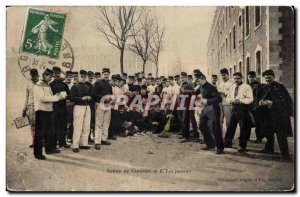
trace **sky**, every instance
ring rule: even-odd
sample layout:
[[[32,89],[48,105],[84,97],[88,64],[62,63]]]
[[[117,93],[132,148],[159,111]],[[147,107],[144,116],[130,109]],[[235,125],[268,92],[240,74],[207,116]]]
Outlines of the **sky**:
[[[207,69],[206,62],[207,41],[209,34],[215,7],[173,7],[150,7],[151,11],[156,14],[159,19],[165,26],[166,31],[163,50],[160,57],[160,61],[159,75],[171,75],[179,71],[178,66],[179,59],[181,63],[181,70],[191,73],[194,68],[200,68],[205,74]],[[75,58],[74,70],[78,70],[85,67],[87,70],[98,71],[104,67],[110,67],[113,73],[119,73],[119,53],[118,49],[108,43],[102,34],[96,29],[97,12],[95,7],[38,7],[42,9],[57,12],[67,13],[67,18],[64,31],[64,38],[69,42],[73,49]],[[18,52],[20,45],[28,7],[11,7],[7,9],[7,58],[7,64],[8,72],[15,70],[15,66],[17,66]],[[131,74],[142,70],[140,59],[130,51],[126,51],[125,56],[125,72]],[[153,66],[150,62],[146,67],[146,72],[154,72]]]

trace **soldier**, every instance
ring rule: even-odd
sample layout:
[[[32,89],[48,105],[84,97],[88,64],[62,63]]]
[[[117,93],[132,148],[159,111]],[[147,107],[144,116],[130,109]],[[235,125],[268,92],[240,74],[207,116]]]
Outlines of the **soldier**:
[[[211,77],[211,84],[215,86],[216,88],[217,86],[217,84],[218,76],[213,74]]]
[[[117,96],[121,94],[121,89],[120,91],[119,84],[118,77],[117,75],[113,75],[112,74],[110,83],[112,87],[112,91],[113,99],[112,97],[113,104],[115,103],[116,99]],[[117,139],[116,134],[117,136],[117,131],[113,129],[112,129],[114,122],[112,121],[111,120],[109,128],[108,139],[112,140],[116,140]],[[113,118],[117,117],[117,115],[118,111],[113,108],[115,107],[112,107],[111,112],[111,116],[112,120],[116,120]]]
[[[76,85],[79,81],[79,76],[77,71],[76,71],[72,73],[73,77],[73,85]]]
[[[72,142],[73,134],[73,114],[74,104],[70,99],[70,97],[68,97],[66,98],[67,114],[67,142],[70,143]],[[72,73],[71,71],[67,71],[66,73],[66,77],[65,82],[68,86],[68,87],[70,91],[73,85],[72,80]]]
[[[191,84],[187,82],[187,73],[183,72],[181,74],[181,80],[182,82],[180,88],[180,95],[188,95],[187,97],[183,97],[186,99],[183,102],[184,106],[181,106],[185,108],[184,109],[178,110],[178,114],[180,122],[181,129],[183,141],[182,139],[181,143],[184,143],[190,141],[190,135],[189,126],[191,118],[190,117],[190,113],[189,108],[191,97],[194,92],[194,90]],[[178,103],[181,103],[183,98],[180,97]]]
[[[59,146],[61,149],[71,147],[66,143],[67,131],[67,121],[68,123],[67,114],[67,109],[66,100],[62,100],[53,103],[54,115],[54,127],[56,142],[58,142]],[[67,84],[63,82],[63,81],[61,77],[61,70],[60,68],[55,66],[56,67],[53,67],[54,80],[50,83],[51,91],[52,89],[53,94],[62,93],[60,94],[65,94],[67,99],[69,96],[69,88]]]
[[[152,95],[155,91],[155,81],[154,77],[151,77],[150,80],[150,84],[147,88],[147,89],[149,93],[149,95]]]
[[[31,130],[32,140],[32,144],[28,147],[33,148],[34,146],[35,127],[35,119],[34,100],[34,94],[33,90],[34,86],[39,80],[39,75],[37,69],[31,69],[30,72],[31,80],[30,84],[27,85],[26,89],[25,104],[24,102],[23,112],[22,116],[23,116],[27,115],[29,120]]]
[[[177,85],[180,86],[181,84],[180,75],[175,75],[174,78]]]
[[[250,113],[252,114],[255,121],[255,125],[252,126],[255,126],[256,139],[255,143],[262,143],[263,136],[262,133],[261,128],[261,124],[262,114],[257,110],[258,102],[258,93],[259,93],[262,86],[260,82],[257,81],[256,72],[254,71],[249,71],[248,74],[248,78],[249,84],[251,87],[253,91],[253,95],[254,101],[250,108]],[[248,140],[250,137],[251,133],[250,131],[249,135]]]
[[[89,135],[88,142],[92,144],[94,143],[95,129],[95,101],[92,99],[91,98],[90,105],[91,116],[90,121],[91,119],[90,124],[90,130]],[[88,76],[88,81],[86,83],[90,86],[91,90],[93,89],[94,73],[91,71],[89,71],[87,72]]]
[[[122,76],[122,77],[126,82],[127,80],[127,75],[128,77],[127,73],[123,73]]]
[[[102,74],[103,78],[95,83],[93,89],[93,99],[95,100],[96,104],[96,111],[95,132],[95,148],[96,150],[100,150],[101,148],[100,144],[105,145],[110,145],[111,143],[107,140],[108,136],[108,131],[111,119],[111,109],[106,109],[102,107],[101,108],[100,102],[102,98],[102,97],[106,96],[104,102],[105,105],[109,104],[110,100],[110,98],[109,98],[112,94],[112,88],[109,82],[110,69],[106,68],[102,68]]]
[[[41,160],[45,160],[46,158],[42,153],[43,141],[44,145],[46,154],[50,154],[61,153],[56,147],[55,134],[53,128],[54,123],[53,116],[53,103],[65,99],[65,95],[59,94],[53,95],[52,91],[49,85],[52,78],[53,71],[47,68],[46,68],[42,76],[42,80],[39,81],[34,87],[34,107],[36,114],[36,122],[34,148],[34,154],[35,158]]]
[[[92,71],[88,71],[88,82],[91,84],[93,84],[94,78],[94,73]]]
[[[95,72],[94,77],[95,77],[95,81],[101,80],[101,73],[99,72]]]
[[[239,123],[240,130],[239,143],[238,152],[242,153],[246,151],[248,136],[251,131],[251,127],[249,113],[249,107],[253,100],[253,94],[251,86],[247,84],[242,82],[242,75],[239,71],[233,74],[235,85],[231,87],[226,98],[226,102],[233,106],[229,121],[229,125],[228,125],[225,137],[225,148],[232,148],[232,141],[234,137],[237,126]]]
[[[263,151],[261,152],[272,154],[274,151],[274,133],[276,133],[278,143],[283,160],[290,160],[287,137],[293,137],[290,117],[293,116],[293,102],[291,97],[286,88],[281,84],[275,81],[275,73],[271,70],[265,70],[262,75],[265,79],[267,84],[263,88],[262,92],[264,93],[262,95],[259,99],[259,107],[263,112],[264,116],[263,123],[263,130],[267,139],[267,142]]]
[[[162,132],[167,122],[167,119],[165,111],[160,109],[161,107],[161,103],[157,103],[156,105],[155,103],[154,109],[151,110],[149,114],[149,119],[148,119],[151,132],[152,131],[154,132],[152,133],[158,134]]]
[[[188,81],[187,79],[188,83],[192,84],[193,82],[193,76],[192,75],[188,75]]]
[[[80,79],[77,85],[74,85],[71,90],[70,93],[71,100],[74,102],[74,124],[73,122],[74,127],[74,131],[73,135],[72,146],[73,152],[77,153],[79,152],[79,148],[84,149],[90,149],[90,146],[88,146],[88,138],[90,130],[90,121],[91,116],[90,105],[92,91],[91,87],[87,82],[88,75],[86,71],[84,70],[80,70]]]
[[[206,150],[215,149],[215,145],[217,147],[216,154],[220,154],[223,153],[224,148],[222,134],[220,124],[220,110],[219,103],[221,102],[221,98],[216,88],[211,84],[206,81],[206,76],[199,72],[195,74],[197,78],[197,83],[201,87],[194,93],[199,96],[200,92],[202,97],[201,101],[204,106],[203,110],[200,116],[200,128],[203,132],[204,138],[206,145],[207,146],[201,150]]]
[[[225,68],[224,68],[220,70],[220,74],[222,78],[222,81],[219,86],[218,90],[222,98],[221,113],[221,120],[220,124],[221,124],[222,131],[226,130],[226,126],[227,128],[229,124],[229,120],[231,113],[232,109],[232,105],[225,101],[230,89],[234,84],[234,82],[229,79],[229,73],[227,69]],[[224,117],[225,119],[226,125],[225,130],[223,127]]]

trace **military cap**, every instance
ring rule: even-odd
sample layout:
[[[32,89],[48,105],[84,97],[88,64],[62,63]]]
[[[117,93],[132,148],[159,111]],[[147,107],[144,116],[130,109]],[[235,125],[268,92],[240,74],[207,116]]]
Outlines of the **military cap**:
[[[134,76],[130,75],[129,77],[128,75],[128,78],[134,80]]]
[[[175,75],[174,77],[175,79],[179,79],[180,77],[180,75]]]
[[[80,72],[80,75],[85,75],[86,76],[88,74],[87,71],[83,70],[80,70],[79,74]]]
[[[250,71],[249,70],[248,75],[252,76],[256,76],[256,72],[254,71]]]
[[[60,68],[56,66],[55,65],[52,69],[53,72],[57,73],[61,73],[61,68]]]
[[[88,71],[88,75],[89,77],[93,77],[94,75],[94,73],[92,71]]]
[[[196,78],[199,79],[206,79],[206,77],[200,70],[200,72],[195,74]]]
[[[137,78],[137,81],[140,82],[142,81],[142,78]]]
[[[218,76],[214,74],[212,74],[212,77],[217,78]]]
[[[154,77],[150,77],[150,81],[151,79],[152,81],[156,79]]]
[[[240,76],[242,79],[242,73],[240,72],[236,72],[232,75],[235,76]]]
[[[116,75],[112,75],[111,78],[112,80],[116,80],[117,79]]]
[[[52,76],[53,72],[51,69],[47,68],[44,70],[44,73],[51,74]]]
[[[99,72],[95,72],[95,76],[101,76],[101,73]]]
[[[141,88],[143,90],[147,90],[147,86],[146,85],[142,85]]]
[[[192,78],[192,75],[188,75],[188,78]]]
[[[124,73],[121,75],[126,76],[127,76],[127,73]]]
[[[275,77],[274,71],[272,70],[267,70],[263,72],[262,75],[263,77],[267,75],[270,75]]]
[[[196,69],[194,70],[193,71],[194,74],[202,72],[198,69]]]
[[[110,73],[110,69],[108,68],[103,68],[102,70],[102,74],[103,73],[107,72]]]
[[[229,74],[228,69],[224,68],[223,67],[220,71],[221,74]]]
[[[66,71],[66,76],[71,76],[72,75],[72,71]]]
[[[165,81],[163,82],[167,81],[167,78],[163,78],[162,81]]]
[[[33,77],[38,76],[38,72],[37,69],[34,68],[30,70],[30,74],[32,78]]]
[[[181,72],[181,76],[185,76],[186,78],[187,74],[186,72],[185,72]]]
[[[76,75],[78,75],[78,73],[79,72],[75,71],[71,74]]]

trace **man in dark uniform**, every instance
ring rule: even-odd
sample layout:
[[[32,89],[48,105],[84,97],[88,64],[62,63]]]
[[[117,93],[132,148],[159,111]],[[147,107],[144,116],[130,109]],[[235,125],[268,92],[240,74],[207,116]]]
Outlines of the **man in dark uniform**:
[[[274,133],[276,133],[278,143],[283,160],[290,160],[287,137],[293,137],[290,117],[293,116],[293,102],[291,97],[286,88],[281,84],[275,81],[275,73],[271,70],[265,70],[262,75],[265,79],[267,83],[263,88],[263,93],[259,100],[259,110],[262,110],[264,114],[263,118],[263,128],[264,134],[267,138],[267,142],[263,151],[263,153],[274,153]]]
[[[67,109],[66,100],[61,100],[53,103],[54,117],[54,126],[56,143],[58,140],[59,144],[59,148],[69,148],[70,146],[66,144],[67,128],[67,120],[68,122],[67,115]],[[69,95],[69,88],[67,84],[63,82],[63,81],[60,75],[61,75],[61,70],[60,68],[55,66],[54,68],[53,66],[54,79],[50,84],[51,89],[54,95],[59,93],[65,94],[67,98]]]
[[[70,97],[68,97],[66,98],[67,114],[67,142],[70,143],[72,142],[73,134],[73,114],[74,104],[70,99]],[[73,85],[72,80],[72,71],[68,71],[66,72],[66,76],[65,83],[68,85],[69,89],[70,91]]]
[[[73,77],[73,85],[76,85],[79,81],[79,75],[77,71],[75,71],[72,73]]]
[[[200,72],[196,74],[197,79],[197,83],[201,87],[194,93],[197,95],[201,94],[202,99],[201,100],[204,106],[202,112],[200,116],[200,129],[203,133],[206,146],[203,150],[215,149],[215,145],[217,147],[216,154],[220,154],[223,153],[224,147],[221,130],[220,123],[220,108],[219,103],[221,103],[222,99],[216,88],[211,84],[207,82],[205,75]]]
[[[94,77],[95,77],[95,81],[101,80],[101,73],[99,72],[95,72]]]
[[[179,101],[178,108],[177,107],[181,130],[182,134],[182,138],[185,138],[180,142],[184,143],[190,141],[190,135],[189,126],[191,118],[190,117],[190,113],[189,108],[191,97],[194,92],[194,90],[191,84],[187,82],[187,73],[183,72],[181,72],[181,81]],[[184,106],[180,106],[181,102],[182,103],[182,101]],[[184,107],[184,109],[179,109],[182,107]],[[183,100],[184,98],[184,102]]]
[[[250,106],[250,113],[252,114],[253,118],[255,121],[255,125],[251,125],[254,126],[255,126],[256,140],[255,142],[258,143],[262,143],[263,136],[262,133],[261,128],[261,124],[262,114],[258,111],[256,110],[258,105],[258,94],[260,91],[261,87],[261,83],[257,81],[256,72],[254,71],[249,71],[248,74],[248,81],[253,91],[253,97],[254,101]],[[249,135],[248,139],[250,138],[251,132],[249,132]],[[252,121],[254,122],[253,119]]]
[[[213,84],[216,88],[217,86],[218,76],[214,74],[211,76],[211,80],[212,86]]]
[[[88,140],[90,129],[90,118],[91,116],[90,105],[92,90],[90,84],[86,83],[87,82],[88,74],[85,70],[80,70],[80,79],[77,85],[75,85],[71,88],[70,93],[71,100],[74,102],[74,131],[73,135],[72,146],[73,152],[77,153],[79,152],[79,148],[82,149],[90,149],[90,146],[88,146]]]
[[[112,91],[112,87],[109,82],[110,69],[106,68],[102,68],[102,74],[103,78],[95,83],[93,89],[93,99],[95,100],[96,104],[95,125],[95,148],[96,150],[100,150],[101,148],[100,144],[105,145],[110,145],[111,143],[107,140],[108,136],[108,131],[111,119],[111,109],[106,109],[101,107],[100,102],[104,96],[104,105],[109,105],[109,104],[111,100]]]

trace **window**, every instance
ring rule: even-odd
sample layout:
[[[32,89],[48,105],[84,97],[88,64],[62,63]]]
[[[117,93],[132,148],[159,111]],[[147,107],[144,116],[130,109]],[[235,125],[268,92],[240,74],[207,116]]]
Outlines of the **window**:
[[[247,5],[245,12],[245,29],[246,37],[249,36],[250,30],[250,17],[249,12],[249,8]]]
[[[221,61],[223,59],[222,50],[222,45],[220,49],[220,55],[221,53],[220,57],[221,55]]]
[[[229,34],[229,53],[231,53],[231,41],[232,43],[231,38],[231,31]]]
[[[255,26],[258,27],[261,23],[261,6],[255,6]]]
[[[236,30],[235,32],[236,29],[234,24],[233,29],[233,49],[237,48],[236,47]]]
[[[230,77],[232,77],[232,68],[230,68],[229,71]]]
[[[228,41],[227,43],[228,39],[226,38],[225,46],[226,50],[226,56],[228,52]]]
[[[240,60],[239,65],[239,72],[243,73],[242,66],[242,62]]]
[[[255,68],[256,73],[259,80],[259,81],[262,79],[260,79],[262,67],[262,61],[261,63],[262,59],[261,53],[260,49],[258,52],[257,50],[255,57],[256,61]]]
[[[238,72],[236,70],[236,65],[234,65],[233,69],[233,73],[234,73]]]
[[[247,57],[246,60],[246,72],[247,74],[250,70],[250,57]]]
[[[242,17],[240,14],[239,19],[238,25],[239,24],[238,26],[240,27],[238,28],[239,30],[238,34],[240,35],[238,35],[239,37],[240,38],[238,39],[240,44],[242,41]]]

